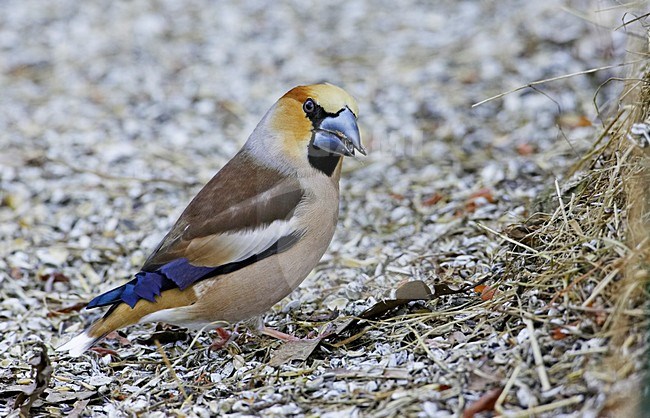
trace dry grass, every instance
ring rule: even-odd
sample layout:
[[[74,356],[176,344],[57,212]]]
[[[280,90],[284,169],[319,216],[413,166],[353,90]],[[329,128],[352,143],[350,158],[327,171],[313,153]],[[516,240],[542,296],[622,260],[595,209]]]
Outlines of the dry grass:
[[[494,405],[495,411],[510,416],[579,411],[588,402],[601,402],[603,414],[610,416],[633,416],[639,407],[640,383],[644,369],[647,331],[647,285],[650,267],[650,149],[642,136],[629,135],[633,124],[650,123],[650,69],[639,65],[633,72],[639,76],[628,79],[617,110],[589,152],[569,170],[570,178],[560,184],[557,180],[533,205],[538,211],[521,224],[511,225],[500,232],[478,223],[485,232],[502,239],[503,248],[499,256],[504,262],[494,298],[478,303],[470,301],[465,305],[383,321],[380,326],[392,337],[405,340],[404,349],[422,352],[444,372],[444,380],[452,386],[471,387],[476,380],[486,388],[494,386],[503,388]],[[499,340],[505,341],[510,359],[497,360],[498,347],[491,358],[477,358],[479,367],[469,373],[453,355],[442,362],[431,350],[432,337],[443,336],[454,343],[454,329],[463,331],[462,342],[454,347],[467,355],[470,345],[497,346]],[[532,400],[527,409],[520,408],[528,395]],[[462,406],[463,394],[454,393],[447,396],[458,396]],[[640,54],[647,64],[647,52]],[[463,329],[471,323],[473,330]]]
[[[650,123],[650,75],[648,67],[639,67],[635,71],[640,77],[627,81],[618,111],[588,154],[572,168],[573,177],[562,187],[557,183],[537,206],[553,210],[536,213],[521,225],[513,225],[505,230],[510,246],[501,287],[507,290],[493,303],[507,318],[504,325],[513,335],[525,328],[541,341],[532,340],[533,361],[542,391],[573,386],[595,387],[597,382],[604,384],[607,395],[604,412],[613,416],[632,416],[638,405],[639,382],[645,361],[647,318],[646,314],[648,273],[650,265],[650,150],[642,139],[628,135],[634,123]],[[606,345],[594,344],[574,352],[555,352],[564,340],[574,338],[587,342],[599,340],[607,341]],[[526,413],[543,412],[538,407]]]

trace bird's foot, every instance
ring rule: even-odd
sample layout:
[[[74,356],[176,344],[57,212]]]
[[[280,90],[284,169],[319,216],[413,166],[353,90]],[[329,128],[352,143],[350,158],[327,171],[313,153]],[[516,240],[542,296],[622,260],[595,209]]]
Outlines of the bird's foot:
[[[220,327],[219,327],[214,330],[218,333],[218,338],[214,340],[212,344],[210,345],[209,349],[213,351],[217,351],[222,349],[229,343],[232,338],[233,334],[225,329]]]

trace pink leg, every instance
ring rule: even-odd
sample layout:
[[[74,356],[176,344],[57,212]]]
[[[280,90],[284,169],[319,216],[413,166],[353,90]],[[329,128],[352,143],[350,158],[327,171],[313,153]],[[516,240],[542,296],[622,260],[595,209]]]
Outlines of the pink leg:
[[[284,333],[280,331],[266,327],[267,326],[263,326],[259,328],[259,332],[265,335],[284,341],[298,341],[301,339],[289,334]]]

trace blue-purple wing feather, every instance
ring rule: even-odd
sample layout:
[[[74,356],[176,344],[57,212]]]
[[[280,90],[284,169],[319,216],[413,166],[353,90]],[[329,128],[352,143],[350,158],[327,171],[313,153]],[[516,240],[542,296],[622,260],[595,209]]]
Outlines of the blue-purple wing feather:
[[[133,280],[117,288],[98,296],[89,302],[86,308],[94,308],[124,302],[133,308],[141,298],[155,303],[155,297],[160,295],[163,291],[175,288],[183,290],[196,283],[207,278],[235,271],[271,255],[282,252],[291,247],[299,238],[300,234],[292,234],[281,238],[263,252],[252,256],[245,260],[214,267],[194,266],[185,258],[177,259],[166,264],[153,271],[139,271]]]
[[[165,265],[153,272],[142,271],[136,274],[134,279],[124,285],[112,290],[97,297],[90,301],[86,308],[92,308],[99,307],[121,302],[126,303],[133,308],[139,299],[144,299],[151,302],[155,302],[155,297],[160,295],[162,291],[174,288],[178,288],[182,290],[194,283],[212,275],[219,268],[211,267],[192,266],[185,258],[175,260]]]

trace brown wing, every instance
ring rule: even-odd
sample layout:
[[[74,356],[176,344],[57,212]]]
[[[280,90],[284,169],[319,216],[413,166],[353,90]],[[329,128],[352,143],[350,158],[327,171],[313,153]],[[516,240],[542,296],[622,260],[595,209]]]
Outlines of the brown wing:
[[[142,270],[151,271],[169,262],[179,258],[186,258],[195,265],[206,265],[215,266],[231,262],[237,257],[237,250],[231,241],[237,238],[237,234],[253,233],[258,230],[273,235],[268,227],[276,221],[284,221],[290,219],[294,211],[302,199],[304,192],[296,178],[286,176],[275,170],[261,165],[244,152],[240,152],[215,175],[193,199],[172,228],[145,263]],[[254,238],[244,235],[245,240]]]

